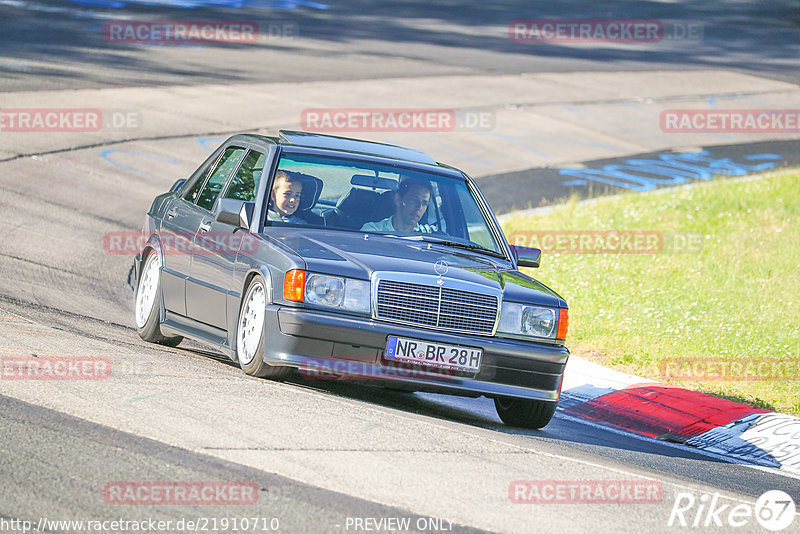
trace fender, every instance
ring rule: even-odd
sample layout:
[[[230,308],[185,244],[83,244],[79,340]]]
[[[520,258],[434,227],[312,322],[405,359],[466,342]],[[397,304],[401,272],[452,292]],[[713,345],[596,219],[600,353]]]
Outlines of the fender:
[[[243,283],[238,295],[229,295],[228,306],[228,322],[231,326],[228,330],[227,334],[228,344],[231,349],[231,359],[236,362],[236,330],[238,327],[238,321],[241,310],[243,296],[253,276],[260,276],[264,279],[266,288],[266,304],[269,305],[273,303],[273,287],[271,274],[267,266],[261,265],[257,268],[250,268],[244,275],[242,279]],[[234,298],[236,302],[231,302]]]
[[[152,250],[158,255],[161,262],[161,266],[160,270],[163,269],[164,261],[164,253],[162,245],[159,238],[156,234],[151,234],[144,246],[143,245],[142,252],[134,259],[136,281],[134,295],[136,295],[141,274],[142,265],[141,265],[145,252]],[[159,323],[162,324],[166,319],[166,313],[163,298],[163,294],[159,291]]]

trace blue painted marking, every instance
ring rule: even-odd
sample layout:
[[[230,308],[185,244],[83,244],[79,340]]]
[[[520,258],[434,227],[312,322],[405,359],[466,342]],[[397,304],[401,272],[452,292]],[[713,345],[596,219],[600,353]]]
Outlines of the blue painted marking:
[[[587,169],[561,169],[558,174],[588,179],[595,182],[621,187],[638,192],[646,191],[654,189],[655,185],[651,182],[640,176],[619,172],[614,169],[615,166],[606,166],[603,170]],[[616,177],[617,180],[611,179]]]
[[[568,187],[572,186],[575,186],[586,185],[588,182],[585,180],[576,179],[578,180],[574,180],[563,182],[562,186],[563,185]]]
[[[766,160],[781,160],[782,156],[778,154],[770,153],[764,153],[758,154],[747,155],[743,158],[751,161]]]
[[[151,159],[175,165],[180,165],[180,162],[166,158],[145,153],[132,151],[121,149],[106,149],[100,155],[106,160],[117,167],[125,169],[135,173],[147,176],[152,176],[152,174],[144,172],[134,167],[122,164],[116,161],[110,157],[111,154],[118,153]]]
[[[218,145],[222,143],[225,139],[213,137],[204,137],[198,139],[199,144],[209,151],[209,152],[213,152],[217,147],[216,146],[212,148],[208,146],[208,143],[215,143]]]
[[[743,176],[751,172],[764,170],[775,167],[778,160],[783,160],[780,154],[766,153],[745,155],[744,160],[763,163],[755,164],[737,163],[728,158],[713,158],[706,149],[699,152],[692,152],[673,154],[660,154],[657,159],[630,159],[621,164],[606,165],[601,169],[561,169],[558,174],[578,179],[562,182],[566,186],[584,185],[577,182],[582,181],[586,184],[590,181],[601,183],[639,192],[652,190],[658,186],[683,184],[691,180],[709,180],[715,175]]]
[[[112,8],[121,8],[125,7],[125,3],[123,2],[106,1],[100,0],[71,0],[71,3],[79,5],[95,7]]]
[[[329,6],[324,3],[307,0],[123,0],[119,1],[111,0],[68,0],[74,4],[94,7],[122,9],[128,5],[145,5],[151,7],[168,7],[189,9],[199,7],[223,7],[237,9],[248,7],[264,9],[297,9],[303,7],[322,10],[326,10]]]

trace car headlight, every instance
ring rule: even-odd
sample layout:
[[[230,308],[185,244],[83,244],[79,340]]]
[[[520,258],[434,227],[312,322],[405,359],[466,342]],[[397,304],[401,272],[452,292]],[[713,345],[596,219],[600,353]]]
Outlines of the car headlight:
[[[305,294],[305,301],[310,304],[331,307],[340,307],[344,299],[345,287],[345,283],[343,278],[329,276],[316,274],[311,274],[306,277]]]
[[[370,282],[361,280],[311,273],[307,273],[305,280],[303,301],[309,304],[329,308],[368,314],[370,310]]]
[[[559,314],[559,309],[508,302],[503,302],[498,330],[499,333],[552,339],[556,339]]]
[[[370,282],[361,280],[349,279],[345,279],[345,294],[343,304],[344,309],[351,311],[370,314],[371,309],[371,304]]]

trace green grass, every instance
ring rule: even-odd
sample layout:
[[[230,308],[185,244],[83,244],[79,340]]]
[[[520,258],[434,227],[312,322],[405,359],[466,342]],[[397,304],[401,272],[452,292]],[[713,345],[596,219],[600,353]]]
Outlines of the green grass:
[[[632,254],[607,253],[601,254],[543,253],[542,267],[527,272],[560,293],[570,305],[570,327],[567,343],[575,353],[614,368],[777,411],[800,415],[800,376],[781,374],[787,379],[707,381],[664,379],[658,365],[669,358],[711,359],[715,361],[781,359],[800,366],[800,170],[791,170],[739,181],[721,179],[682,188],[596,199],[589,202],[570,201],[546,214],[511,218],[502,225],[511,242],[516,232],[559,230],[638,230],[662,232],[666,249],[658,253]],[[700,246],[691,251],[672,250],[674,234],[696,235]]]

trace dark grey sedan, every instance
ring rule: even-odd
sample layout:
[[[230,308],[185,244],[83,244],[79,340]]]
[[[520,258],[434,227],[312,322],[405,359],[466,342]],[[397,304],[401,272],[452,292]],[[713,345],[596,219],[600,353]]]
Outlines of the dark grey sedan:
[[[538,267],[540,250],[509,246],[492,212],[473,181],[460,170],[438,163],[422,152],[391,145],[301,132],[281,131],[279,137],[236,135],[227,140],[191,175],[154,200],[144,224],[145,245],[136,259],[135,321],[142,339],[174,346],[185,337],[212,344],[253,376],[283,379],[298,371],[307,378],[341,377],[385,384],[401,389],[493,398],[500,418],[509,425],[538,428],[547,424],[555,412],[569,351],[564,345],[568,321],[567,304],[558,294],[518,270],[519,266]]]

